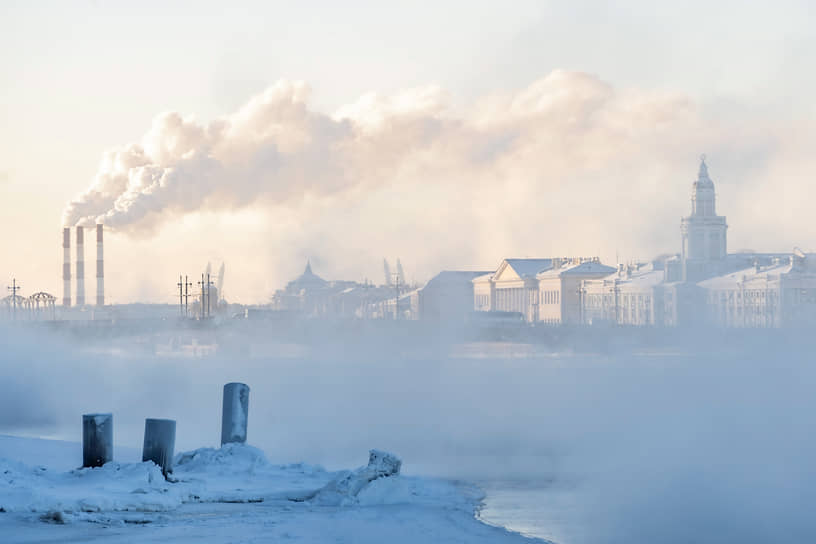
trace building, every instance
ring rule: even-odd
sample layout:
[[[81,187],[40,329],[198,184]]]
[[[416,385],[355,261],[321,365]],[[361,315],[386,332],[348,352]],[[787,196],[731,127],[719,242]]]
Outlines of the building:
[[[551,268],[553,264],[553,259],[503,259],[495,272],[474,278],[474,310],[479,311],[490,311],[513,312],[522,314],[527,322],[536,321],[535,309],[539,294],[537,274]]]
[[[581,281],[581,324],[605,323],[635,326],[670,326],[783,327],[816,322],[816,258],[796,250],[792,253],[760,253],[745,251],[727,254],[727,226],[725,217],[716,215],[716,193],[704,158],[700,165],[697,180],[693,183],[690,215],[681,220],[681,253],[676,256],[663,256],[647,264],[620,265],[615,273],[603,278]]]
[[[400,302],[400,311],[395,313],[395,301],[398,291],[401,299],[411,290],[412,286],[376,286],[367,282],[363,283],[340,280],[325,280],[313,272],[308,260],[304,272],[281,289],[274,293],[270,305],[273,310],[303,317],[361,318],[370,319],[386,319],[403,318],[410,315],[410,299]]]
[[[581,286],[584,281],[592,280],[604,277],[614,272],[615,268],[603,264],[596,258],[590,259],[575,259],[571,260],[555,259],[552,268],[537,274],[539,292],[537,309],[534,313],[537,321],[549,324],[578,324],[582,322],[581,307]]]
[[[605,277],[592,280],[583,280],[580,287],[581,307],[580,322],[584,324],[613,324],[643,326],[660,325],[664,324],[664,270],[660,263],[636,263],[628,265],[620,265],[617,271]]]
[[[312,272],[311,263],[307,260],[304,272],[292,281],[288,282],[284,289],[276,291],[271,302],[275,310],[292,311],[308,316],[314,316],[323,314],[325,305],[330,294],[335,290],[330,288],[330,283]]]
[[[583,280],[606,276],[616,269],[601,264],[597,257],[585,258],[505,259],[494,273],[482,275],[473,279],[474,293],[474,310],[484,312],[513,312],[522,314],[527,322],[540,322],[549,324],[580,323],[580,309],[579,288]]]
[[[707,165],[703,156],[700,165],[697,179],[693,184],[691,202],[691,214],[681,220],[681,257],[683,281],[696,281],[723,273],[727,250],[727,226],[725,217],[716,215],[716,195],[713,182],[709,176]]]
[[[473,312],[474,302],[474,278],[490,274],[484,271],[442,271],[431,279],[422,287],[416,291],[416,317],[421,320],[436,320],[450,322],[463,322],[469,313]]]
[[[709,322],[717,326],[732,328],[769,328],[792,327],[816,322],[816,255],[805,255],[799,251],[785,259],[776,258],[769,264],[764,265],[759,262],[748,268],[700,282],[700,287],[705,291]]]

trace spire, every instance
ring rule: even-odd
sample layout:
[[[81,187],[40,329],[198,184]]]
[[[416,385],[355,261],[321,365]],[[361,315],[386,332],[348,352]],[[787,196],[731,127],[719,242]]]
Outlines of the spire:
[[[706,160],[706,154],[701,155],[701,160],[698,175],[698,181],[706,180],[710,180],[707,167]]]
[[[693,184],[695,192],[699,189],[708,189],[713,190],[714,186],[713,182],[709,176],[705,155],[701,155],[701,159],[698,173],[698,177]]]
[[[303,275],[305,276],[308,275],[313,275],[311,268],[310,261],[310,259],[307,259],[307,264]]]

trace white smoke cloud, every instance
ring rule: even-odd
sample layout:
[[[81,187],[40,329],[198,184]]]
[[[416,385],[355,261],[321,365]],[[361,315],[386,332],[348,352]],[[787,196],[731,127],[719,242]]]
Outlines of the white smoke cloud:
[[[129,234],[151,234],[157,226],[194,212],[261,210],[294,227],[265,234],[265,243],[291,255],[300,250],[332,266],[327,274],[359,278],[363,259],[372,265],[362,272],[376,275],[383,255],[392,255],[395,247],[421,279],[449,266],[494,265],[502,256],[596,254],[609,258],[619,249],[622,257],[647,256],[679,249],[678,219],[688,211],[688,198],[699,155],[705,151],[720,196],[719,211],[729,216],[731,246],[784,250],[816,234],[806,212],[782,218],[768,209],[749,205],[763,193],[775,199],[767,182],[786,180],[785,202],[807,202],[807,182],[789,177],[811,164],[805,143],[814,135],[813,122],[800,120],[795,131],[738,107],[712,107],[678,94],[617,88],[589,74],[557,70],[520,90],[485,97],[470,104],[457,104],[441,87],[429,86],[385,95],[372,92],[330,114],[312,108],[306,83],[279,81],[231,114],[205,124],[179,112],[159,115],[141,142],[106,152],[91,187],[69,204],[64,214],[65,225],[101,223]],[[246,268],[246,284],[259,283],[261,275]],[[351,250],[358,256],[352,265],[346,257]]]
[[[618,147],[626,145],[632,133],[642,137],[662,120],[675,121],[684,114],[684,104],[668,97],[654,97],[652,104],[617,93],[609,86],[588,75],[557,71],[509,97],[494,97],[457,116],[444,90],[433,86],[400,92],[389,97],[371,93],[329,115],[309,109],[309,87],[303,82],[279,81],[232,114],[206,124],[174,112],[158,115],[140,144],[131,144],[105,153],[92,186],[68,205],[64,215],[65,225],[103,223],[115,229],[132,230],[153,226],[179,214],[202,209],[220,210],[243,206],[262,198],[280,204],[310,194],[321,196],[345,192],[366,185],[383,186],[400,180],[415,186],[450,182],[453,178],[470,177],[477,183],[548,184],[552,181],[540,178],[548,172],[563,172],[565,166],[590,168],[603,164],[611,152],[609,141],[614,136]]]

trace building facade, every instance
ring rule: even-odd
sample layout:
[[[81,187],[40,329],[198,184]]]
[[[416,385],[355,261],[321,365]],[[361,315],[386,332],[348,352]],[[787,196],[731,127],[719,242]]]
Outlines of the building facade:
[[[582,281],[580,290],[581,302],[581,310],[580,322],[584,324],[610,324],[642,326],[664,325],[664,281],[665,273],[660,263],[635,263],[628,265],[620,265],[617,271],[603,278]]]
[[[770,264],[764,265],[759,262],[749,268],[706,280],[700,283],[705,292],[709,321],[716,326],[732,328],[769,328],[792,327],[816,323],[816,256],[796,252],[786,259],[776,258]]]
[[[614,268],[602,265],[597,257],[585,258],[504,259],[494,273],[482,275],[473,279],[473,309],[482,312],[506,312],[519,313],[528,323],[563,324],[580,323],[580,305],[579,290],[582,280],[607,276]]]
[[[716,214],[716,193],[704,158],[692,188],[691,214],[681,220],[681,252],[678,256],[665,255],[647,264],[620,265],[615,273],[601,279],[581,281],[581,322],[587,324],[603,323],[636,326],[784,327],[816,322],[816,257],[796,250],[792,253],[763,253],[749,252],[727,253],[727,218]]]
[[[537,274],[551,268],[553,264],[553,259],[514,259],[504,259],[494,273],[478,276],[473,280],[474,290],[474,310],[489,312],[507,312],[520,313],[528,323],[536,320],[536,309],[539,291]]]
[[[538,308],[536,314],[536,320],[543,323],[556,325],[565,324],[578,324],[582,322],[581,284],[585,281],[595,280],[607,276],[615,271],[615,268],[603,264],[596,258],[585,259],[555,260],[553,268],[537,275],[539,286]]]

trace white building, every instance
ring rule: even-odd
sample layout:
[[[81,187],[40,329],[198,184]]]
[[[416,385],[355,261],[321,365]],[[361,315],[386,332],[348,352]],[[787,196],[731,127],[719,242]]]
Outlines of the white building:
[[[527,322],[542,322],[550,324],[575,323],[580,322],[580,311],[579,288],[582,280],[606,276],[615,269],[600,263],[597,257],[587,258],[504,259],[494,273],[480,276],[473,279],[474,291],[474,310],[485,312],[513,312],[521,314]]]
[[[638,263],[629,265],[620,265],[617,271],[603,278],[582,281],[580,293],[581,301],[581,324],[597,324],[601,323],[640,326],[662,325],[664,321],[664,269],[657,263]]]
[[[538,307],[536,313],[537,321],[549,324],[577,324],[582,322],[581,297],[581,286],[584,281],[589,281],[604,277],[615,271],[614,267],[604,265],[596,258],[591,259],[556,260],[552,269],[537,274],[539,285]]]
[[[583,281],[581,285],[581,322],[586,324],[604,322],[622,325],[647,326],[675,326],[713,324],[725,327],[780,327],[816,321],[816,257],[799,252],[770,254],[750,252],[727,253],[727,226],[725,217],[716,215],[716,194],[704,159],[700,165],[697,180],[693,183],[691,214],[681,220],[681,251],[678,257],[664,256],[647,265],[620,266],[617,272],[601,279]]]
[[[816,322],[816,256],[798,252],[785,259],[775,258],[771,264],[763,265],[758,262],[752,267],[700,282],[699,286],[705,290],[709,321],[716,325],[731,328],[773,328],[797,326]]]
[[[553,259],[504,259],[494,273],[480,276],[473,280],[474,288],[474,310],[479,311],[492,311],[521,313],[527,321],[534,321],[534,303],[538,296],[538,285],[537,274],[552,267]]]

